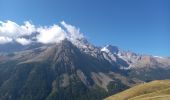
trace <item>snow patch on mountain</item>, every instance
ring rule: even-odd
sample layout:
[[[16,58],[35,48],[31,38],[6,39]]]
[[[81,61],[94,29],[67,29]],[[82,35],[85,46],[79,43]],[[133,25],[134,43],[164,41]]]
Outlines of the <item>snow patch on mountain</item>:
[[[158,56],[152,56],[156,58],[164,59],[164,57]]]
[[[100,50],[107,53],[109,53],[110,52],[107,47],[104,47]]]

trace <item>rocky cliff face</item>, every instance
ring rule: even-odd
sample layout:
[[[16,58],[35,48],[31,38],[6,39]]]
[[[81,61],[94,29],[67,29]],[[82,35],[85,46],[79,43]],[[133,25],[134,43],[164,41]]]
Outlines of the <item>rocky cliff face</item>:
[[[3,100],[88,100],[100,100],[107,96],[111,94],[116,93],[142,82],[149,81],[157,79],[163,79],[170,78],[169,70],[170,68],[169,58],[162,58],[151,56],[138,55],[132,52],[122,51],[118,48],[113,46],[107,46],[102,49],[93,45],[92,45],[85,40],[80,40],[79,43],[73,43],[66,39],[61,42],[53,44],[45,45],[34,46],[22,51],[3,54],[1,54],[0,59],[0,99]]]

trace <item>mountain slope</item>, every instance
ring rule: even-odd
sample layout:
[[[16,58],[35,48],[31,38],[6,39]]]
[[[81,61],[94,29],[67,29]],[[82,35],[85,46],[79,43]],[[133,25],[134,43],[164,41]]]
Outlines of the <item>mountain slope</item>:
[[[128,88],[129,86],[123,83],[119,80],[111,76],[110,72],[121,73],[121,71],[115,63],[115,65],[111,64],[106,60],[102,58],[98,59],[97,58],[83,52],[69,41],[65,40],[61,42],[61,43],[44,47],[34,50],[29,50],[15,53],[9,56],[7,55],[5,60],[2,60],[0,64],[0,99],[3,100],[52,100],[56,99],[63,100],[99,100],[103,98],[111,93],[116,93],[123,90]],[[114,88],[108,88],[115,86],[118,85],[118,87]]]
[[[117,93],[141,83],[158,79],[169,79],[170,77],[169,68],[170,70],[169,58],[159,58],[150,56],[138,55],[132,52],[121,51],[120,49],[114,46],[107,46],[104,50],[89,43],[85,40],[77,40],[78,42],[74,43],[66,39],[58,43],[50,44],[38,44],[30,45],[23,48],[29,48],[17,52],[5,53],[0,55],[0,100],[64,100],[101,100],[107,96]]]
[[[169,79],[170,73],[169,74],[170,68],[170,59],[167,57],[161,57],[149,55],[142,55],[134,53],[130,51],[124,51],[119,49],[114,46],[107,46],[103,48],[102,47],[101,51],[105,50],[104,53],[107,56],[103,56],[109,61],[112,62],[112,61],[117,63],[119,65],[120,69],[125,70],[128,74],[128,76],[132,78],[136,78],[142,80],[146,82],[154,80]]]
[[[170,80],[161,80],[159,81],[155,81],[147,83],[146,83],[139,85],[133,87],[120,93],[116,94],[105,99],[106,100],[168,100],[170,96]]]

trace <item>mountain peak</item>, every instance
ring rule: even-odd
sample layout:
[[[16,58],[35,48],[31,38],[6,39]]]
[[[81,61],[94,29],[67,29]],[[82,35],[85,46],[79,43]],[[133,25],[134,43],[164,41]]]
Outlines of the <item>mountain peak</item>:
[[[109,52],[110,52],[114,54],[118,54],[119,50],[119,48],[117,46],[107,45],[100,50],[108,53]]]
[[[72,42],[67,39],[65,39],[61,41],[62,42],[58,44],[62,45],[63,45],[63,46],[72,44]]]

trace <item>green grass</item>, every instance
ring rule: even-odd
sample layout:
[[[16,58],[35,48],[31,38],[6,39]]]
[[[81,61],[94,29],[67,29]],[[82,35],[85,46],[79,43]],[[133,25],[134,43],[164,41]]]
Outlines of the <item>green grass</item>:
[[[124,91],[109,97],[104,100],[170,100],[170,80],[156,80],[158,81],[153,81],[148,83],[144,83],[133,87]]]

